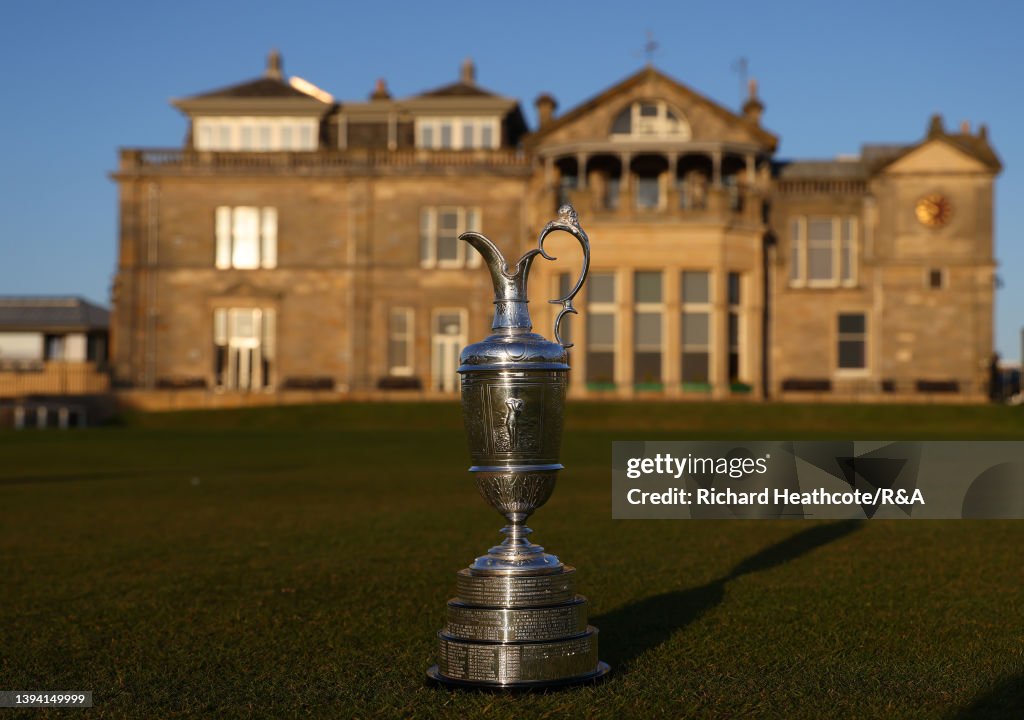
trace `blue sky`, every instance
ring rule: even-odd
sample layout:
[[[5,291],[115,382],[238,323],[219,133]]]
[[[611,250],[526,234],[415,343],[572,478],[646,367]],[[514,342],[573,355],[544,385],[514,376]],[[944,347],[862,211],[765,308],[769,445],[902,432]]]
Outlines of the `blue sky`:
[[[923,137],[930,114],[942,112],[948,126],[985,122],[1005,168],[997,183],[996,233],[1002,287],[997,294],[997,346],[1004,359],[1019,358],[1024,311],[1024,54],[1024,3],[986,0],[855,2],[524,2],[516,4],[476,2],[347,4],[339,2],[108,2],[78,3],[39,0],[6,5],[0,25],[0,53],[5,98],[0,126],[7,141],[0,170],[0,294],[80,294],[106,304],[114,268],[117,233],[117,196],[108,174],[115,168],[118,147],[176,147],[182,145],[186,121],[167,101],[260,75],[268,48],[282,51],[286,73],[302,76],[342,99],[365,99],[378,77],[385,77],[394,96],[408,95],[455,80],[463,57],[475,59],[479,84],[520,100],[532,123],[534,97],[544,90],[555,95],[563,112],[640,68],[648,30],[659,46],[653,61],[663,71],[729,107],[739,106],[741,84],[733,66],[745,56],[767,106],[763,124],[782,137],[778,157],[812,158],[856,153],[863,142],[911,142]]]

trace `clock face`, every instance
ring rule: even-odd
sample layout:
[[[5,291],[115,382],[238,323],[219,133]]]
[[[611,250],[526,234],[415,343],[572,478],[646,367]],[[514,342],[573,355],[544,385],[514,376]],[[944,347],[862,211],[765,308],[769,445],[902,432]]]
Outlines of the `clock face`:
[[[936,193],[927,195],[919,199],[915,206],[915,215],[919,222],[927,227],[936,228],[946,225],[952,216],[952,204],[948,198]]]

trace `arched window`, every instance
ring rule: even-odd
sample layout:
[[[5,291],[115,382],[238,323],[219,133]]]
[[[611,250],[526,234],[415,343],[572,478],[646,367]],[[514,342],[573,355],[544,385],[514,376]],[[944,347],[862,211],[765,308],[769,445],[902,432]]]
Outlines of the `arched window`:
[[[666,102],[659,100],[641,100],[633,103],[623,110],[615,119],[612,125],[612,137],[635,139],[670,137],[674,139],[687,140],[691,138],[691,128],[683,115],[669,106]]]

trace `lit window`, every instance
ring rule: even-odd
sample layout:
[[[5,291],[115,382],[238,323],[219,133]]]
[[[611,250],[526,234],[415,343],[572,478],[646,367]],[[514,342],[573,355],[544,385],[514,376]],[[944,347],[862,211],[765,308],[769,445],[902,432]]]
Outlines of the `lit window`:
[[[852,286],[856,284],[857,249],[856,244],[856,219],[851,216],[839,217],[795,217],[790,224],[790,285],[804,285],[814,287]]]
[[[312,118],[292,117],[240,117],[199,117],[194,120],[194,145],[197,150],[218,151],[262,151],[300,150],[311,151],[317,149],[316,135],[318,121]]]
[[[481,257],[477,251],[458,239],[461,234],[468,231],[479,231],[481,224],[481,213],[479,208],[468,207],[426,207],[421,210],[420,247],[421,266],[426,267],[453,268],[466,266],[475,267],[480,265]]]
[[[215,226],[216,241],[215,262],[216,267],[222,269],[230,268],[243,269],[270,268],[276,267],[277,255],[277,213],[274,207],[231,207],[223,206],[216,209]]]
[[[271,308],[219,308],[214,311],[214,383],[217,388],[244,391],[267,389],[271,387],[275,350],[275,311]]]

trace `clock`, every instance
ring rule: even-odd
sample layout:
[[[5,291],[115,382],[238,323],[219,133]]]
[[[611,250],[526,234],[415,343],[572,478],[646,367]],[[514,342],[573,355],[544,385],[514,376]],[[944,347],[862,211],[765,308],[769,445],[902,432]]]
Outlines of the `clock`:
[[[953,209],[951,201],[942,194],[934,193],[920,198],[915,205],[915,216],[920,223],[931,228],[938,228],[947,224],[951,218]]]

